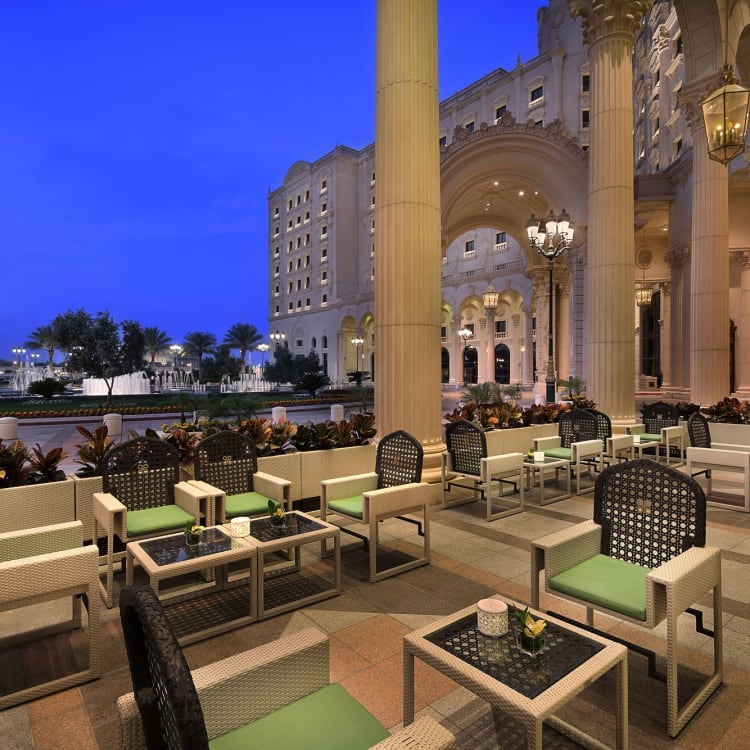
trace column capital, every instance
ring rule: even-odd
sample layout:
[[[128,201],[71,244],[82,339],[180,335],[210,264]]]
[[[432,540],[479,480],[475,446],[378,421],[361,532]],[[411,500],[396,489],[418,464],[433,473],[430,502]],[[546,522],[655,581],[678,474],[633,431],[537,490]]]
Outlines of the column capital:
[[[640,24],[642,18],[651,8],[654,0],[568,0],[571,15],[582,20],[583,39],[586,44],[591,44],[608,36],[627,34],[633,37]]]
[[[690,249],[688,245],[684,244],[683,245],[672,247],[664,256],[666,264],[671,269],[669,270],[681,268],[684,263],[690,259]]]
[[[740,267],[744,271],[750,269],[750,251],[741,251],[737,252],[732,252],[731,255],[733,255]]]
[[[671,295],[671,282],[667,281],[661,281],[658,285],[661,292],[665,297]]]

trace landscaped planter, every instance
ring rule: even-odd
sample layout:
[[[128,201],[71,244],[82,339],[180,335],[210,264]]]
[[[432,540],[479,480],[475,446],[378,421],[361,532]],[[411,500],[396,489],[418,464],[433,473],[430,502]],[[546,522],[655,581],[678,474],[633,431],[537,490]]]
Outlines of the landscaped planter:
[[[93,500],[93,494],[96,492],[102,492],[102,476],[97,476],[82,478],[77,476],[73,476],[75,487],[75,518],[83,523],[83,537],[84,541],[89,541],[93,539],[94,533]]]
[[[75,484],[71,478],[61,481],[0,489],[0,533],[68,522],[75,520]]]

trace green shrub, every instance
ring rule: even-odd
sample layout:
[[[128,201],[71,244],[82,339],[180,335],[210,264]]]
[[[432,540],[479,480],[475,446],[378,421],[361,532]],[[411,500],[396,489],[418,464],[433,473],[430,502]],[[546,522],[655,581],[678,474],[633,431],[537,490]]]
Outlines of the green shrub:
[[[29,395],[37,395],[49,400],[56,395],[61,395],[65,390],[65,385],[61,382],[53,378],[47,378],[30,383],[26,390]]]

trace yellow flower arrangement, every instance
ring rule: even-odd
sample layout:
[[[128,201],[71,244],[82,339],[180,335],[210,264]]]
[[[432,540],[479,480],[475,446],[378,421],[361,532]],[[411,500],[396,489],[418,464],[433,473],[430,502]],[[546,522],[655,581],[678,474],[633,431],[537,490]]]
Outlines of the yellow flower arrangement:
[[[528,607],[522,610],[515,606],[514,613],[522,629],[523,634],[528,637],[535,640],[541,636],[547,624],[545,620],[540,618],[534,619],[530,613]]]

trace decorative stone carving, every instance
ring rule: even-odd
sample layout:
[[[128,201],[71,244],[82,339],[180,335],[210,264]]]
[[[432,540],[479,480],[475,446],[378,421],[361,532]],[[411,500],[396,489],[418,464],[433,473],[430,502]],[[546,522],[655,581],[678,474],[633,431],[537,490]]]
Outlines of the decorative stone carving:
[[[583,37],[585,44],[590,44],[608,35],[626,33],[635,34],[645,13],[651,8],[654,0],[567,0],[573,18],[580,18],[582,22]]]

